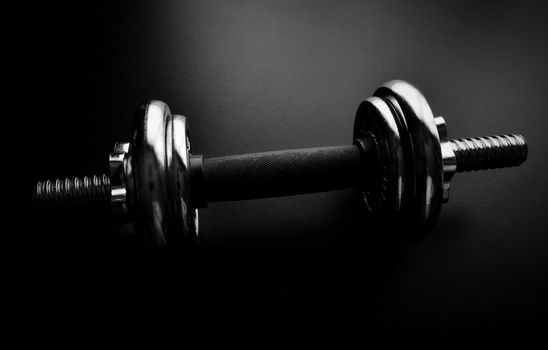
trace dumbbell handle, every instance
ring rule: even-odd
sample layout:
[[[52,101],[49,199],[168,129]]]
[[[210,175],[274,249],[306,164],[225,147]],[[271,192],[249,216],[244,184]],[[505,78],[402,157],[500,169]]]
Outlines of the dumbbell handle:
[[[200,156],[192,156],[190,160],[191,194],[191,202],[194,208],[204,207],[210,202],[239,200],[293,195],[326,191],[355,187],[377,186],[378,182],[373,178],[378,175],[379,165],[372,138],[359,139],[352,145],[265,152],[205,159]],[[449,140],[455,154],[457,172],[485,169],[490,169],[521,165],[527,157],[527,146],[524,138],[520,135],[500,135],[486,137]],[[110,179],[107,175],[88,177],[59,179],[52,181],[39,181],[34,188],[32,195],[34,205],[40,207],[50,207],[99,202],[110,202],[112,193]]]
[[[191,166],[191,200],[193,204],[197,203],[242,200],[260,198],[275,197],[337,190],[346,188],[359,187],[365,183],[369,183],[367,176],[373,176],[375,168],[367,169],[368,157],[376,156],[371,150],[372,145],[362,140],[359,144],[327,147],[298,149],[245,154],[214,158],[203,159],[203,175],[198,171],[192,171],[200,165],[201,157],[191,157]]]

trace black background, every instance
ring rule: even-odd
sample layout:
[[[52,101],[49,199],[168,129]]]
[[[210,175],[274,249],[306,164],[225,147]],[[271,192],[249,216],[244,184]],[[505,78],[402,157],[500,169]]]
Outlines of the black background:
[[[548,281],[548,216],[546,171],[548,118],[545,109],[548,88],[547,7],[528,1],[460,2],[256,1],[153,1],[28,7],[27,73],[24,108],[31,112],[33,157],[32,180],[107,172],[107,156],[115,141],[129,140],[133,114],[139,104],[151,98],[165,100],[174,112],[188,116],[194,153],[209,157],[259,151],[350,143],[356,106],[386,80],[398,78],[411,81],[423,91],[435,113],[445,116],[451,138],[519,132],[529,140],[529,160],[519,168],[458,175],[434,233],[418,242],[407,242],[364,221],[364,208],[355,190],[274,199],[212,204],[201,212],[200,251],[175,259],[158,260],[137,258],[117,235],[107,208],[34,213],[28,222],[34,234],[29,290],[24,294],[29,308],[21,320],[26,329],[41,329],[51,339],[64,339],[68,334],[90,339],[116,333],[136,340],[157,326],[174,335],[198,334],[202,340],[219,335],[303,335],[357,337],[367,344],[370,340],[403,341],[410,339],[464,339],[480,337],[486,340],[528,339],[546,333]]]

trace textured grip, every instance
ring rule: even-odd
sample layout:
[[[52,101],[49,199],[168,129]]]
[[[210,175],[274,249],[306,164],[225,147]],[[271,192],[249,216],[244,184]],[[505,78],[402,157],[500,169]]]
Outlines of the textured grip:
[[[326,191],[355,187],[364,182],[365,165],[360,148],[355,145],[277,151],[204,159],[203,167],[205,178],[205,185],[207,201],[224,201],[283,196]]]

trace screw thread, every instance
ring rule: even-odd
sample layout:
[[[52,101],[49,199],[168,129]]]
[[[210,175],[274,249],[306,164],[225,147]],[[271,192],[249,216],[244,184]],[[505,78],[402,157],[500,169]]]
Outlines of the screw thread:
[[[39,181],[34,188],[33,193],[33,203],[36,207],[45,208],[50,208],[95,203],[106,203],[110,202],[111,193],[110,178],[106,175],[97,176],[78,178],[79,177],[62,179]]]
[[[493,136],[455,139],[449,141],[455,154],[457,167],[455,171],[459,172],[500,168],[516,166],[520,165],[526,160],[528,151],[526,141],[524,137],[520,135],[497,135]]]

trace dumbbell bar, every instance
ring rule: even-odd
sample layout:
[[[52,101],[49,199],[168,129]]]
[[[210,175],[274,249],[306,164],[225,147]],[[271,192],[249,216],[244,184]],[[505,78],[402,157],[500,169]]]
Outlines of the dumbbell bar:
[[[359,105],[355,119],[353,141],[350,145],[257,153],[206,159],[191,152],[187,120],[184,116],[172,115],[167,105],[159,101],[151,101],[138,109],[134,122],[133,136],[130,143],[117,143],[110,157],[110,176],[37,182],[33,194],[33,202],[39,207],[51,207],[90,202],[111,202],[116,215],[133,222],[134,233],[149,247],[158,250],[195,238],[198,233],[198,208],[206,207],[208,202],[240,200],[311,193],[357,187],[362,193],[370,216],[397,222],[411,235],[423,235],[432,230],[438,218],[442,203],[448,200],[451,179],[456,172],[517,166],[527,159],[527,147],[525,139],[519,135],[508,135],[448,140],[444,118],[434,116],[424,96],[409,82],[397,80],[385,83]]]

